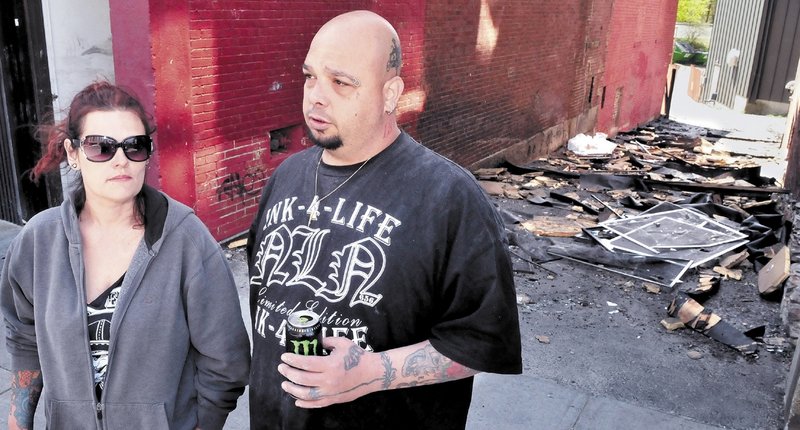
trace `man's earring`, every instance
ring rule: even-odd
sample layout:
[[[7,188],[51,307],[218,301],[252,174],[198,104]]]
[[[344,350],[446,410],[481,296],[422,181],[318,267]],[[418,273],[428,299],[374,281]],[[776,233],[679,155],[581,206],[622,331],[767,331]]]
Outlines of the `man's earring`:
[[[71,165],[72,169],[77,170],[77,163],[72,163]]]

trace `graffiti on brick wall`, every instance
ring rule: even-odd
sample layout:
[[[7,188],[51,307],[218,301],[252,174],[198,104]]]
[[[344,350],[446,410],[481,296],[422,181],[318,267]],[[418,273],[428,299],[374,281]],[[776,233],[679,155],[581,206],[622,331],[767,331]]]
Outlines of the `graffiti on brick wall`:
[[[229,174],[221,183],[217,190],[218,201],[240,199],[244,199],[250,196],[257,195],[261,190],[257,185],[259,180],[264,177],[264,172],[260,168],[252,169],[248,172],[243,174],[237,172]]]

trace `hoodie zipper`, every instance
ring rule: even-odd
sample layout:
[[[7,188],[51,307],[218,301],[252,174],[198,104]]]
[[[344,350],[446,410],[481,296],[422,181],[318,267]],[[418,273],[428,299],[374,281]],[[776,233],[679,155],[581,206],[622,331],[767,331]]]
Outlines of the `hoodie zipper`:
[[[77,253],[77,258],[79,262],[78,281],[77,288],[80,301],[82,305],[83,327],[86,351],[87,353],[89,384],[93,392],[92,397],[95,398],[95,409],[97,418],[102,422],[103,416],[103,406],[100,399],[96,398],[94,387],[94,373],[91,355],[91,349],[89,345],[88,322],[88,317],[85,302],[86,304],[85,277],[85,266],[83,261],[82,244],[80,244]],[[103,427],[101,422],[100,428]]]
[[[107,388],[102,391],[101,397],[105,397],[112,371],[112,366],[114,362],[113,357],[115,349],[116,341],[117,336],[111,336],[108,350],[106,370],[104,385]],[[156,253],[148,248],[145,243],[146,252],[148,257],[143,269],[137,273],[142,275],[138,277],[139,279],[134,280],[128,285],[128,289],[133,288],[135,281],[136,285],[140,284],[145,273],[146,273],[150,266]],[[124,316],[124,311],[120,314],[116,313],[118,309],[116,309],[112,315],[112,330],[118,331],[118,326]],[[97,415],[98,419],[102,420],[104,407],[101,398],[97,405]],[[87,331],[88,329],[88,319],[87,321]],[[119,297],[123,297],[121,293]]]
[[[84,283],[84,271],[83,250],[82,243],[78,239],[77,255],[77,259],[79,263],[79,270],[78,274],[79,280],[78,287],[80,300],[84,307],[83,312],[83,328],[88,361],[88,373],[93,393],[93,397],[96,399],[95,408],[98,423],[101,429],[105,427],[103,420],[103,415],[104,408],[103,399],[106,395],[106,390],[104,389],[101,394],[101,398],[97,400],[94,388],[94,374],[91,356],[91,351],[88,340],[88,316],[85,308],[86,300],[86,293]],[[140,276],[136,283],[139,285],[157,253],[147,243],[146,238],[142,238],[148,258],[143,269],[139,271]],[[115,337],[111,337],[109,344],[109,348],[104,387],[108,388],[109,377],[111,373],[112,355],[116,343]],[[119,315],[117,319],[114,323],[118,324],[123,315]],[[159,239],[163,238],[163,231],[162,235]],[[114,315],[117,315],[116,309]],[[112,328],[116,325],[112,324]],[[112,314],[112,321],[114,317]]]

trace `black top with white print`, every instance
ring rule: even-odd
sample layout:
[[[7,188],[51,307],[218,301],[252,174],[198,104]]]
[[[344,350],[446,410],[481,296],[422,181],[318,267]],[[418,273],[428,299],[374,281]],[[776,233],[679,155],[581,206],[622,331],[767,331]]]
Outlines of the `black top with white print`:
[[[111,328],[111,321],[119,296],[124,275],[90,303],[87,306],[89,334],[89,344],[91,353],[94,376],[95,390],[99,400],[104,387],[106,371],[108,362],[108,356]]]

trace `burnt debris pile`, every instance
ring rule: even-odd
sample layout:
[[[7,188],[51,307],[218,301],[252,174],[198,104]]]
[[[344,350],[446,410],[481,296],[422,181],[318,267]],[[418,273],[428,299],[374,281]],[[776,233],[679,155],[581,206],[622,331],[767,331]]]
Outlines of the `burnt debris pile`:
[[[784,347],[783,334],[797,337],[784,319],[784,327],[765,327],[751,320],[747,330],[727,321],[725,308],[711,309],[706,304],[724,288],[739,288],[742,305],[763,301],[779,304],[770,308],[778,312],[790,272],[794,204],[778,179],[763,174],[763,166],[780,162],[779,142],[737,138],[720,131],[694,127],[662,119],[610,139],[606,135],[575,136],[561,152],[532,162],[512,163],[473,172],[486,192],[498,199],[516,204],[498,205],[507,225],[516,271],[549,271],[546,263],[559,258],[590,269],[615,272],[664,295],[665,316],[662,325],[668,329],[691,328],[746,355],[754,355],[762,345],[771,350]]]

